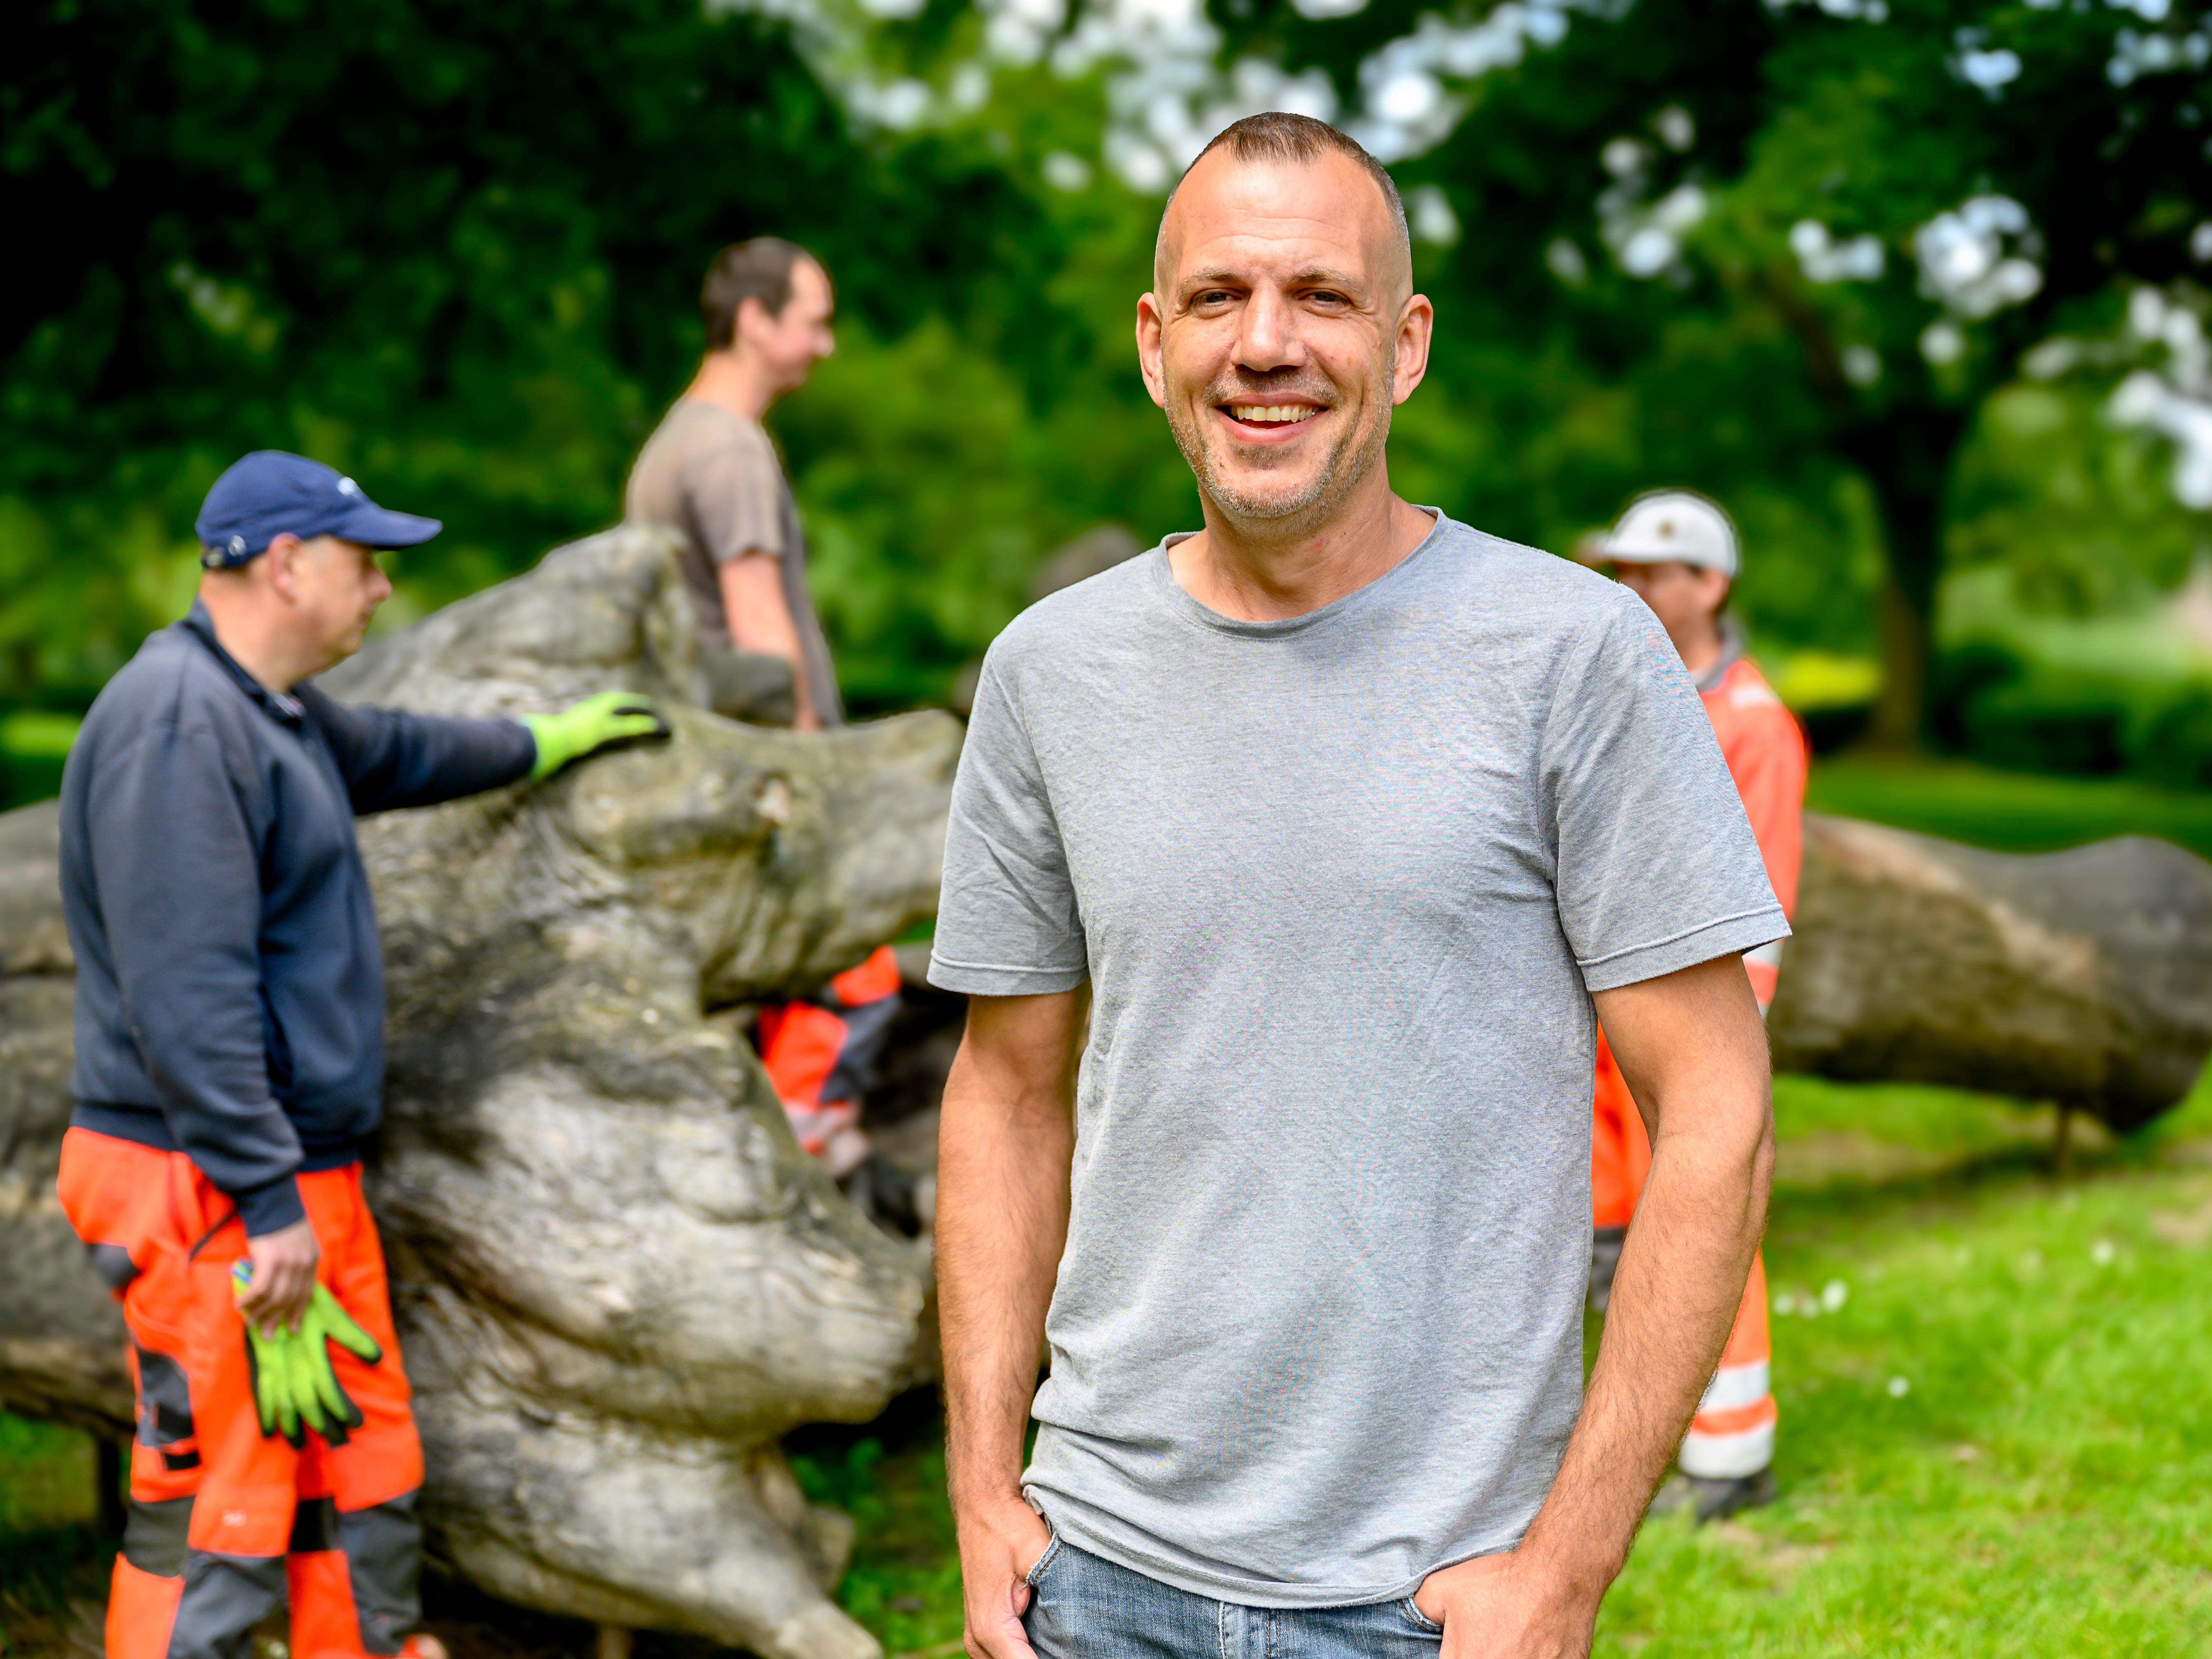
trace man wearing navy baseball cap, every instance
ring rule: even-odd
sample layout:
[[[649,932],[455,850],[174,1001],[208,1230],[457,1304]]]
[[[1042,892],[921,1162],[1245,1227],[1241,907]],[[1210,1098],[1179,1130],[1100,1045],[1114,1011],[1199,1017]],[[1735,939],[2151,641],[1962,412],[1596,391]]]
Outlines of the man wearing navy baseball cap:
[[[431,804],[551,773],[611,744],[667,733],[649,702],[611,690],[556,714],[469,720],[346,705],[319,690],[312,678],[356,651],[390,586],[374,552],[428,541],[440,522],[379,507],[351,478],[296,454],[249,453],[216,480],[197,520],[204,575],[189,616],[152,636],[100,693],[72,747],[62,787],[62,886],[77,965],[73,1113],[58,1184],[66,1213],[125,1308],[139,1403],[129,1516],[106,1622],[108,1659],[216,1659],[245,1651],[252,1628],[285,1596],[301,1659],[369,1655],[443,1659],[435,1638],[418,1635],[416,1493],[423,1473],[374,1224],[361,1197],[360,1148],[380,1118],[384,1012],[380,942],[354,815]]]

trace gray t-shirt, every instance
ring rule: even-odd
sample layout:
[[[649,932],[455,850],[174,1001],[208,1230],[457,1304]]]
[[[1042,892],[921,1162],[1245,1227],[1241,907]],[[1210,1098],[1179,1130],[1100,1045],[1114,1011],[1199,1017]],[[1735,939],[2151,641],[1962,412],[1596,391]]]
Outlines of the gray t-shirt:
[[[1190,1592],[1253,1605],[1316,1607],[1402,1596],[1437,1566],[1515,1545],[1546,1496],[1580,1404],[1582,1310],[1589,1240],[1594,1015],[1589,994],[1753,947],[1788,933],[1710,725],[1665,634],[1635,595],[1579,567],[1441,519],[1418,551],[1374,583],[1310,615],[1273,623],[1231,621],[1200,605],[1174,580],[1164,546],[1042,602],[1014,622],[988,654],[955,789],[931,980],[952,991],[1020,995],[1093,985],[1092,1023],[1079,1079],[1072,1218],[1047,1325],[1051,1360],[1025,1491],[1063,1534],[1084,1548]]]

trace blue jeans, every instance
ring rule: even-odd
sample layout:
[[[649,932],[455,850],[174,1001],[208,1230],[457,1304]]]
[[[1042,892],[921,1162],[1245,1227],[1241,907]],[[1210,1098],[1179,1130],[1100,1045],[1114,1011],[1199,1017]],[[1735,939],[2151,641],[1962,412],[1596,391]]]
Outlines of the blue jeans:
[[[1418,1611],[1411,1596],[1371,1605],[1304,1609],[1272,1609],[1219,1601],[1172,1587],[1075,1547],[1055,1534],[1028,1578],[1033,1598],[1022,1624],[1038,1659],[1437,1659],[1443,1629]]]

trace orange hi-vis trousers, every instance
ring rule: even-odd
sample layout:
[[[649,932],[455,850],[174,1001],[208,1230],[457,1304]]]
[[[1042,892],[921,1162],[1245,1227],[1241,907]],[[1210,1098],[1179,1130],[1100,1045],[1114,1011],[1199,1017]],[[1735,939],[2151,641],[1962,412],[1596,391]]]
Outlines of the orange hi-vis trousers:
[[[114,1571],[106,1628],[106,1659],[246,1659],[252,1629],[283,1600],[289,1600],[294,1659],[399,1655],[417,1618],[420,1532],[415,1508],[423,1467],[392,1319],[380,1243],[362,1194],[358,1164],[296,1177],[321,1255],[318,1278],[384,1352],[374,1366],[334,1346],[335,1372],[365,1420],[334,1442],[310,1434],[303,1449],[261,1432],[230,1271],[247,1243],[234,1207],[185,1156],[73,1127],[64,1139],[58,1184],[64,1211],[123,1305],[138,1405],[125,1534]]]
[[[1713,1480],[1754,1475],[1772,1463],[1778,1413],[1771,1392],[1769,1320],[1762,1254],[1754,1255],[1745,1291],[1717,1371],[1703,1396],[1678,1456],[1678,1466],[1686,1474]],[[1631,1220],[1650,1165],[1652,1151],[1641,1115],[1601,1030],[1598,1036],[1593,1136],[1593,1223],[1596,1228],[1626,1228]]]
[[[820,1161],[834,1178],[843,1178],[867,1156],[868,1143],[859,1125],[862,1098],[873,1082],[874,1069],[899,1008],[900,973],[892,947],[885,945],[857,966],[836,976],[818,997],[763,1010],[758,1025],[762,1060],[801,1147]]]

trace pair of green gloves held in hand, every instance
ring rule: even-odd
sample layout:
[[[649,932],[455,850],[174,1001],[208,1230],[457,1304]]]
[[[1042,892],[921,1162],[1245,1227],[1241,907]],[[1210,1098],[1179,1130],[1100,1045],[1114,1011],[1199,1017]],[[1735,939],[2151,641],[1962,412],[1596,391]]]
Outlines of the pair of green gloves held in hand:
[[[527,714],[520,717],[537,743],[537,757],[529,775],[532,781],[546,778],[570,763],[611,745],[668,736],[671,730],[651,700],[635,693],[612,690],[595,695],[554,714]]]
[[[337,1380],[329,1348],[332,1341],[372,1366],[382,1360],[381,1346],[346,1313],[327,1288],[318,1282],[296,1327],[246,1328],[247,1353],[261,1433],[266,1437],[281,1432],[295,1448],[303,1447],[308,1430],[333,1443],[343,1443],[346,1431],[361,1425],[363,1416]],[[241,1258],[232,1267],[234,1296],[243,1297],[252,1280],[252,1264]]]

